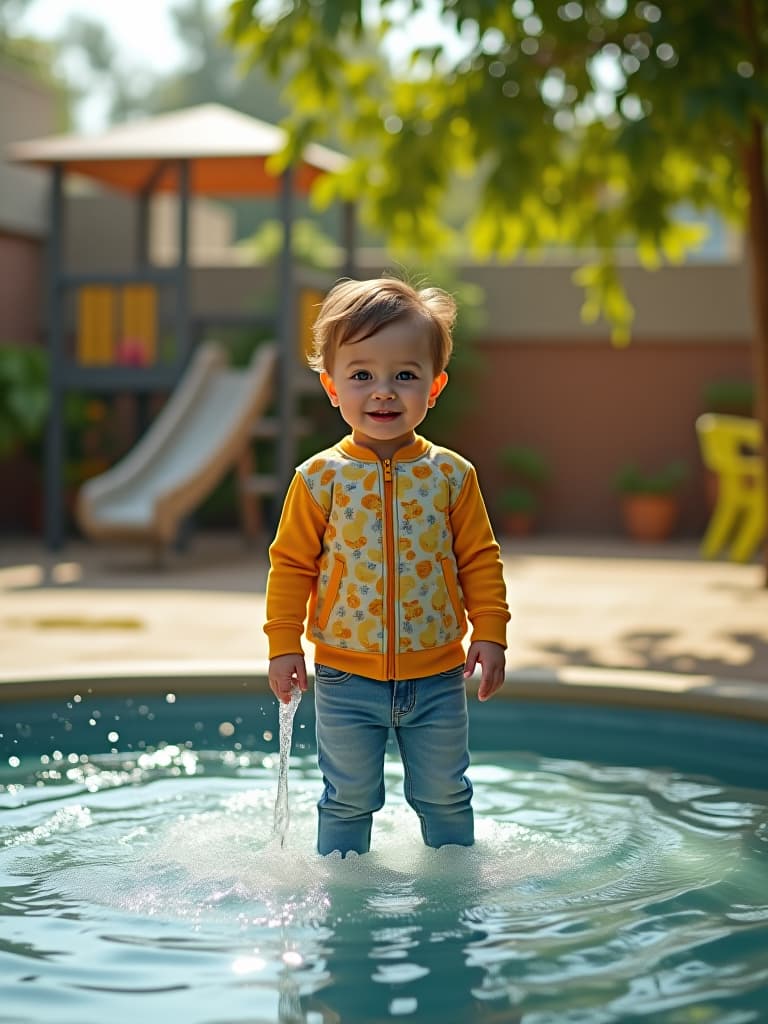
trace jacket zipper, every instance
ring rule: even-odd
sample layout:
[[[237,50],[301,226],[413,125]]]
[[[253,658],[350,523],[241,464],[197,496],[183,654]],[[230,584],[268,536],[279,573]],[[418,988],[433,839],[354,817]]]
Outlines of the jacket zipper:
[[[393,520],[393,486],[392,463],[391,459],[383,459],[384,494],[384,513],[386,570],[386,605],[387,613],[386,634],[388,639],[386,657],[387,679],[392,681],[395,677],[395,661],[396,619],[394,583],[395,573],[394,529]]]

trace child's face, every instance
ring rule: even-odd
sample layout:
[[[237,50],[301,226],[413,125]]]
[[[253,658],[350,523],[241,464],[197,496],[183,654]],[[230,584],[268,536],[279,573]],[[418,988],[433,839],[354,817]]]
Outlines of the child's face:
[[[422,422],[447,382],[446,372],[435,375],[427,327],[416,318],[404,318],[385,325],[374,334],[360,341],[340,345],[336,352],[332,374],[325,372],[320,375],[321,382],[332,404],[337,407],[346,423],[351,427],[354,441],[373,450],[381,458],[390,458],[397,449],[413,440],[415,428]]]

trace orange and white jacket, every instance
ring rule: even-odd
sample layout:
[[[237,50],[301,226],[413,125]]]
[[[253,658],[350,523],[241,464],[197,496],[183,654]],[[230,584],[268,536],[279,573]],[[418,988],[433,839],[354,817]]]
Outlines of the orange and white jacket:
[[[506,624],[509,619],[501,559],[472,464],[458,454],[418,437],[386,461],[348,437],[299,466],[289,489],[270,555],[265,631],[269,639],[270,657],[301,652],[300,638],[307,621],[306,637],[315,644],[315,660],[341,670],[381,680],[418,678],[458,666],[465,658],[462,645],[467,615],[472,625],[472,640],[494,641],[506,647]]]

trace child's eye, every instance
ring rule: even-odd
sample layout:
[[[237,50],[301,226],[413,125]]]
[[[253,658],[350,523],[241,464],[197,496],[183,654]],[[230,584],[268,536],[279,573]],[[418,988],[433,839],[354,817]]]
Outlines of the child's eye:
[[[369,371],[363,370],[358,370],[352,374],[350,379],[362,381],[371,379],[371,375]]]
[[[412,380],[417,379],[415,374],[410,371],[401,371],[396,375],[396,379],[401,380]]]

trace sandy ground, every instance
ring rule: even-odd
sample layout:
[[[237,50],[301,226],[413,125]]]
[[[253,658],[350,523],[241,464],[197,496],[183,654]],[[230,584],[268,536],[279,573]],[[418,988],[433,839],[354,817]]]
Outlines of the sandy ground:
[[[680,540],[648,548],[618,539],[545,537],[502,544],[512,617],[509,633],[508,667],[512,670],[559,669],[572,666],[710,675],[714,678],[768,682],[768,590],[763,588],[763,566],[701,561],[695,543]],[[77,671],[96,665],[183,659],[221,664],[248,661],[263,663],[267,651],[262,629],[267,562],[265,546],[246,547],[238,534],[199,534],[185,553],[170,552],[162,569],[153,565],[144,549],[97,548],[75,541],[54,557],[37,544],[27,541],[0,544],[0,677],[8,679],[19,673]]]

